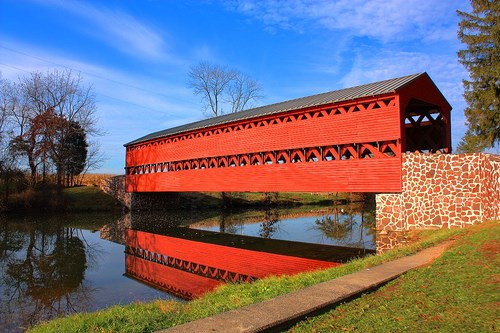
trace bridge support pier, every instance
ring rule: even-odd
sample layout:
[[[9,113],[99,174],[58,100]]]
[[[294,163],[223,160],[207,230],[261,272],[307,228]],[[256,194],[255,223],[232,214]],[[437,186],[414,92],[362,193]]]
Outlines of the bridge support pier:
[[[128,209],[132,211],[159,211],[179,208],[179,192],[150,192],[130,193],[126,192],[125,176],[114,176],[104,181],[99,185],[102,190],[120,201]]]
[[[479,153],[475,154],[431,154],[407,153],[402,155],[402,193],[382,194],[376,194],[377,235],[377,251],[382,252],[404,241],[404,232],[409,230],[439,228],[459,228],[489,220],[500,219],[500,156],[496,155]]]

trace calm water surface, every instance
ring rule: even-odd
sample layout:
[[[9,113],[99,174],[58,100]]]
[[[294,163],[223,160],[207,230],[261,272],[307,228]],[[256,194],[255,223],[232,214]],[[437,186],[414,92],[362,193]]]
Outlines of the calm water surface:
[[[164,299],[183,300],[126,275],[125,259],[126,229],[137,230],[152,235],[158,234],[176,237],[195,237],[197,241],[203,241],[203,237],[216,238],[219,244],[234,245],[236,235],[240,243],[255,243],[264,251],[274,247],[284,247],[277,240],[302,242],[308,250],[313,244],[322,244],[321,252],[333,245],[371,250],[375,248],[373,235],[374,219],[373,212],[361,214],[342,209],[334,208],[316,211],[272,210],[222,215],[216,212],[147,214],[122,216],[95,214],[72,215],[55,217],[28,217],[18,218],[10,216],[0,217],[0,304],[0,332],[21,332],[38,322],[78,312],[93,311],[117,304]]]

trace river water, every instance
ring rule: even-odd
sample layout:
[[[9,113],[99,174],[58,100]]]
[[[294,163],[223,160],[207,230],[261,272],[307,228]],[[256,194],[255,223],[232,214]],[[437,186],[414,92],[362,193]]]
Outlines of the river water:
[[[159,299],[170,299],[185,302],[185,298],[196,296],[205,282],[201,281],[193,290],[188,289],[202,278],[213,287],[214,278],[201,277],[201,273],[188,280],[183,276],[188,271],[179,272],[186,261],[179,265],[168,265],[169,253],[163,253],[162,259],[152,258],[150,253],[165,251],[175,243],[192,251],[199,243],[204,252],[232,248],[242,251],[269,253],[293,258],[297,257],[326,262],[342,262],[374,251],[375,247],[375,219],[373,211],[362,212],[359,207],[345,206],[318,209],[308,208],[281,210],[246,211],[233,214],[208,211],[130,214],[125,215],[101,214],[80,214],[53,216],[34,216],[28,217],[0,216],[0,332],[22,332],[27,328],[41,321],[80,312],[95,311],[112,305]],[[230,252],[225,250],[227,262],[232,260]],[[198,260],[190,258],[186,265],[192,265]],[[154,246],[137,245],[141,240]],[[238,273],[228,270],[231,277]],[[176,275],[171,278],[163,279],[168,275]],[[161,269],[151,271],[153,266]]]

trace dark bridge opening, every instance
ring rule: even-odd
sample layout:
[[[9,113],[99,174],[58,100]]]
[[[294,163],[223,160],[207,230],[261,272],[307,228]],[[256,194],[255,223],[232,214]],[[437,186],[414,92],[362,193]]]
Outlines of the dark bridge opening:
[[[447,141],[446,115],[442,111],[439,106],[435,105],[413,98],[412,98],[407,106],[405,112],[406,152],[437,153],[451,153]]]

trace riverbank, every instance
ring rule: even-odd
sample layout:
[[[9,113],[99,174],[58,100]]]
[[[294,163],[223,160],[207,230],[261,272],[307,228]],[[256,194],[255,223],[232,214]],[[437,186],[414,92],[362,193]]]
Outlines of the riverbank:
[[[500,312],[498,308],[498,279],[500,275],[500,260],[498,255],[500,250],[499,226],[498,222],[471,227],[462,237],[458,237],[453,246],[429,266],[409,272],[401,278],[390,283],[373,293],[367,294],[351,302],[343,304],[324,314],[301,322],[288,331],[293,333],[308,332],[459,332],[497,332],[500,325]]]
[[[53,186],[35,190],[28,190],[11,196],[8,201],[3,203],[2,212],[19,214],[24,213],[55,213],[78,212],[107,212],[120,211],[124,208],[119,201],[105,193],[97,187],[89,186],[78,186],[63,189],[59,194]]]
[[[422,231],[413,235],[414,242],[403,248],[396,249],[379,256],[373,256],[351,262],[340,267],[323,271],[299,274],[295,276],[275,277],[261,280],[251,284],[226,285],[194,301],[183,304],[175,302],[158,301],[151,303],[138,303],[125,306],[116,306],[96,313],[80,314],[66,318],[59,319],[34,327],[31,332],[86,332],[101,331],[124,332],[150,332],[230,310],[254,303],[259,302],[325,281],[348,274],[414,253],[420,250],[454,237],[467,240],[483,229],[498,242],[498,223],[489,223],[482,226],[472,227],[468,229],[461,229],[430,231]],[[458,251],[466,251],[473,256],[480,250],[477,246],[473,246]],[[461,288],[463,281],[457,279],[448,287],[453,288]],[[447,263],[449,270],[456,269],[453,262]]]
[[[178,194],[177,204],[174,209],[195,210],[225,210],[252,209],[266,207],[329,206],[356,202],[374,204],[374,199],[373,195],[353,193],[260,193],[243,192],[231,193],[207,192],[183,192]],[[8,202],[4,204],[3,211],[16,213],[31,212],[107,212],[127,209],[116,199],[103,191],[98,187],[93,185],[64,188],[61,194],[53,188],[46,188],[35,190],[30,190],[11,196]]]
[[[286,207],[309,206],[323,206],[340,205],[355,202],[369,202],[374,203],[374,195],[363,193],[331,193],[273,192],[264,193],[262,192],[202,192],[185,192],[179,194],[179,207],[186,209],[216,209],[220,208],[229,209],[244,209],[262,207]]]

